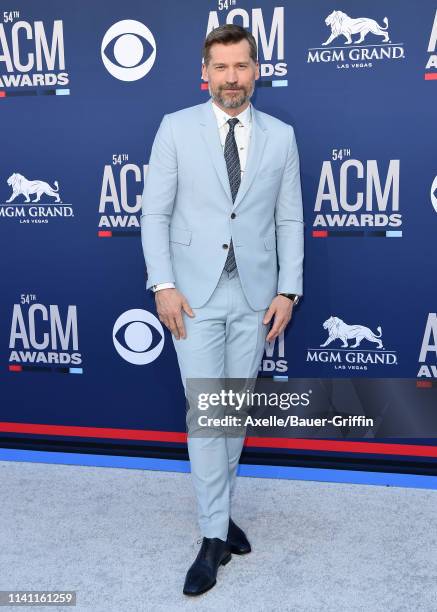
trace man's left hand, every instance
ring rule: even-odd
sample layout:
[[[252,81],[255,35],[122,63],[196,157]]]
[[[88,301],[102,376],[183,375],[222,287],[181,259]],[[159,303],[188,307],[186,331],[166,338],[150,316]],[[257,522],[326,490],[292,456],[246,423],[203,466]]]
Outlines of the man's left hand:
[[[268,324],[274,315],[273,325],[266,338],[267,341],[273,341],[279,334],[283,332],[291,319],[293,307],[293,301],[286,297],[278,294],[272,301],[263,319],[263,324]]]

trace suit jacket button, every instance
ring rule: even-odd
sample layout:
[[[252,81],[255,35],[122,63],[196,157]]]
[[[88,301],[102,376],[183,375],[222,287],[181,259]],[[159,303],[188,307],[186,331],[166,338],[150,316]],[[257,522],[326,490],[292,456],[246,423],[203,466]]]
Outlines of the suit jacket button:
[[[231,214],[231,219],[233,219],[237,216],[236,215],[233,211]]]
[[[223,249],[227,249],[228,248],[228,244],[224,244],[222,245]]]

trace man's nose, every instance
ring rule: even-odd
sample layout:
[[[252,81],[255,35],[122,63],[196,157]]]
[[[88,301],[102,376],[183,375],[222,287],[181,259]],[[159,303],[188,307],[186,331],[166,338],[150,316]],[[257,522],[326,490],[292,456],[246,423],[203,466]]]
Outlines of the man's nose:
[[[226,79],[229,84],[235,84],[237,81],[237,73],[235,69],[229,68],[226,74]]]

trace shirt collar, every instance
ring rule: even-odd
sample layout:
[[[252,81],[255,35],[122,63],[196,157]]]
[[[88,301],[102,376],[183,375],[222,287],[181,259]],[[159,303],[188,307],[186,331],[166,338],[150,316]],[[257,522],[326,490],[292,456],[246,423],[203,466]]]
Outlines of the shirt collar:
[[[211,104],[215,114],[219,128],[223,127],[229,119],[233,117],[225,112],[214,103],[211,97]],[[238,125],[246,126],[250,123],[252,116],[252,105],[249,101],[249,104],[244,111],[234,117],[239,119],[240,123]]]

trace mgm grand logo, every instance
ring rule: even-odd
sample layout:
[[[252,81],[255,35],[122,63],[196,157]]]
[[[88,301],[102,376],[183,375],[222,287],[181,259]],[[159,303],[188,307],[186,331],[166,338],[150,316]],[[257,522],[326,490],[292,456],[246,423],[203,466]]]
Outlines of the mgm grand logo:
[[[368,370],[369,366],[387,365],[398,365],[396,352],[386,350],[382,340],[382,330],[380,326],[376,328],[376,333],[364,325],[348,324],[338,317],[332,315],[322,324],[328,335],[327,339],[321,344],[320,348],[308,349],[306,361],[333,365],[333,370]],[[341,341],[340,348],[326,350],[325,347]]]
[[[321,43],[321,47],[308,48],[307,63],[336,63],[338,69],[359,68],[372,68],[374,61],[405,59],[403,43],[392,43],[388,31],[388,20],[385,16],[383,20],[384,25],[380,25],[376,20],[367,17],[353,18],[341,11],[334,10],[325,18],[325,24],[330,30],[330,34],[326,41]],[[332,44],[333,46],[325,48]]]
[[[49,219],[56,217],[74,217],[72,205],[68,204],[63,204],[60,194],[60,190],[58,181],[54,180],[52,187],[48,182],[38,179],[29,179],[19,173],[14,173],[7,178],[7,184],[12,191],[10,197],[4,202],[0,202],[0,218],[11,218],[18,219],[20,223],[48,223]]]

